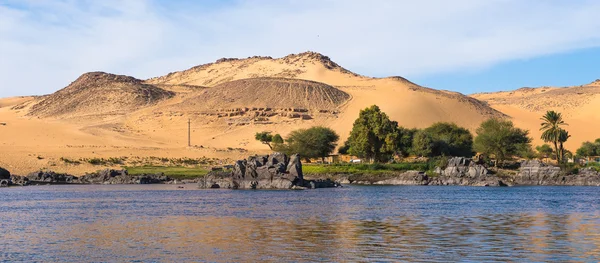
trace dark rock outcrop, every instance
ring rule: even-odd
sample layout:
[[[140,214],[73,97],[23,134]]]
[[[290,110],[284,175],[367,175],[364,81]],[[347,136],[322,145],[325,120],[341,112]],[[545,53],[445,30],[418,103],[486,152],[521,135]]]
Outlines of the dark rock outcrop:
[[[77,182],[77,177],[67,174],[57,173],[50,171],[37,171],[39,172],[34,172],[27,175],[28,181],[32,184],[48,184],[46,183],[55,184],[68,184]]]
[[[308,181],[304,179],[300,157],[297,154],[290,157],[282,153],[275,153],[268,156],[252,156],[245,160],[239,160],[235,164],[232,172],[214,171],[205,176],[198,184],[199,188],[206,189],[216,188],[235,189],[299,189],[316,188],[335,187],[340,185],[330,180]]]
[[[10,179],[11,175],[11,173],[7,170],[1,167],[0,168],[0,179]]]
[[[454,157],[449,160],[446,169],[439,169],[435,172],[441,176],[452,177],[470,177],[468,178],[484,177],[490,174],[487,168],[482,165],[478,164],[471,159],[462,157]]]
[[[87,174],[79,178],[79,183],[90,184],[154,184],[165,183],[171,181],[171,179],[163,174],[136,175],[136,176],[129,175],[126,170],[117,170],[108,169],[97,172],[98,173]]]
[[[429,185],[429,179],[428,175],[423,172],[417,171],[407,171],[393,178],[375,182],[372,184],[379,185]]]
[[[16,186],[26,186],[30,184],[29,180],[28,178],[24,176],[12,175],[11,178],[11,185]]]
[[[518,173],[514,179],[515,183],[519,185],[560,185],[583,186],[600,186],[600,174],[591,168],[582,169],[576,174],[565,174],[560,167],[547,164],[537,160],[523,161]]]
[[[360,184],[387,185],[451,185],[474,186],[507,186],[513,184],[508,182],[489,172],[487,168],[482,165],[478,164],[471,159],[460,157],[456,157],[449,160],[448,165],[444,168],[436,168],[433,175],[429,175],[424,172],[418,171],[406,171],[391,178],[374,182],[364,181],[355,181],[344,180],[345,183]]]
[[[500,178],[490,173],[488,169],[484,166],[475,162],[471,159],[462,157],[454,157],[449,160],[446,168],[444,169],[439,168],[434,172],[439,176],[431,177],[429,179],[428,185],[452,185],[475,186],[505,186],[510,185]]]
[[[11,175],[9,171],[1,167],[0,168],[0,187],[8,187],[11,183]]]

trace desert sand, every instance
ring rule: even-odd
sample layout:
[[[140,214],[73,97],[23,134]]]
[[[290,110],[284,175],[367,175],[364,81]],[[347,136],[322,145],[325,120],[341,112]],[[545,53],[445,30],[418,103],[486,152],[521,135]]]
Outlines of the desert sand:
[[[530,129],[533,136],[537,138],[540,113],[557,105],[549,102],[539,107],[531,107],[508,101],[527,101],[528,94],[546,94],[542,91],[482,94],[467,96],[454,92],[437,90],[420,86],[401,77],[373,78],[359,75],[343,68],[322,54],[308,52],[280,58],[254,57],[243,59],[223,59],[186,70],[146,80],[100,72],[86,73],[65,88],[47,96],[0,99],[0,131],[0,143],[3,149],[0,159],[0,165],[19,175],[40,169],[80,174],[101,168],[83,163],[78,165],[66,163],[61,159],[129,157],[202,158],[236,159],[249,154],[268,152],[268,147],[254,140],[254,133],[261,131],[271,131],[285,136],[293,130],[318,125],[332,127],[341,137],[340,144],[346,139],[361,109],[376,104],[394,120],[404,127],[424,128],[438,121],[454,122],[473,131],[483,121],[492,117],[511,117],[518,126]],[[585,103],[574,102],[565,112],[573,138],[566,146],[573,150],[584,140],[595,139],[599,97],[585,96]],[[192,124],[192,147],[188,147],[187,128],[189,119]]]
[[[491,107],[509,116],[517,127],[529,130],[535,146],[545,143],[540,139],[541,133],[539,130],[542,115],[549,110],[553,110],[561,112],[568,126],[564,126],[572,137],[566,142],[565,147],[574,153],[581,145],[584,141],[593,141],[600,137],[600,79],[589,84],[579,86],[567,87],[554,87],[522,88],[517,90],[504,92],[486,93],[473,94],[471,97],[487,102]]]

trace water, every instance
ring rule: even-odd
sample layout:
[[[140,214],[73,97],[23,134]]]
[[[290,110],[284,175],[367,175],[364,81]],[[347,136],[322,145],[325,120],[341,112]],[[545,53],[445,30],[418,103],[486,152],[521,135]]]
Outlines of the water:
[[[197,190],[191,184],[180,190],[172,185],[136,185],[132,186],[40,186],[0,189],[0,225],[0,261],[53,262],[205,262],[278,262],[295,261],[377,262],[520,261],[581,261],[598,262],[600,254],[600,187],[515,187],[511,188],[441,187],[352,187],[303,191],[253,191]]]

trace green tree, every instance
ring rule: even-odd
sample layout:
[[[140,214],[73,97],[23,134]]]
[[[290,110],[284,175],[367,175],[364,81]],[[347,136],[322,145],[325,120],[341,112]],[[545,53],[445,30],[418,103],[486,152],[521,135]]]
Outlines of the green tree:
[[[439,122],[423,130],[418,132],[414,135],[412,149],[413,153],[417,155],[434,157],[435,156],[460,156],[469,157],[473,155],[473,136],[467,129],[460,127],[453,123],[449,123]]]
[[[283,139],[282,139],[281,135],[277,134],[273,135],[272,134],[271,132],[263,131],[264,132],[259,132],[255,134],[255,139],[266,145],[272,150],[273,150],[273,144],[276,144],[283,143]]]
[[[429,135],[429,134],[423,130],[419,130],[413,137],[412,148],[412,153],[418,156],[426,157],[428,156],[432,156],[434,145],[433,139]]]
[[[600,143],[598,142],[593,143],[588,141],[583,143],[581,147],[577,149],[576,153],[578,156],[586,158],[588,162],[591,157],[600,155]]]
[[[375,162],[387,161],[397,151],[398,143],[398,137],[399,135],[397,122],[391,121],[387,115],[381,111],[378,106],[375,105],[360,111],[359,116],[354,123],[353,127],[348,140],[349,146],[348,152],[352,155],[368,159]]]
[[[551,146],[547,144],[544,144],[536,147],[536,151],[538,152],[538,156],[543,159],[548,158],[553,154],[553,150]]]
[[[332,129],[320,126],[307,129],[301,129],[293,131],[288,135],[284,144],[282,144],[280,149],[287,154],[293,154],[297,153],[304,158],[321,158],[323,159],[334,151],[336,147],[336,143],[339,139],[339,137]]]
[[[416,129],[410,129],[402,127],[398,127],[398,137],[396,149],[398,154],[404,157],[407,157],[411,152],[413,147],[412,147],[415,135],[420,130]]]
[[[508,159],[514,156],[522,156],[527,155],[531,148],[530,146],[531,138],[528,137],[528,131],[516,128],[511,121],[497,119],[493,118],[483,122],[476,130],[477,135],[474,141],[474,149],[478,152],[482,153],[488,156],[493,155],[495,158],[495,165],[496,167],[499,161],[502,164]]]
[[[553,144],[555,153],[556,159],[559,163],[562,162],[561,156],[561,152],[559,148],[559,139],[560,141],[562,130],[563,132],[562,126],[567,125],[562,118],[562,114],[554,111],[548,111],[541,119],[542,121],[540,131],[542,131],[541,139],[545,142]]]
[[[565,157],[567,157],[566,153],[569,151],[565,151],[564,144],[571,136],[566,130],[562,129],[559,134],[558,138],[559,148],[559,153],[562,161],[563,160],[564,162]],[[570,155],[572,158],[572,153]]]
[[[280,144],[284,143],[284,141],[281,135],[277,134],[273,135],[272,139],[272,143],[275,144]]]

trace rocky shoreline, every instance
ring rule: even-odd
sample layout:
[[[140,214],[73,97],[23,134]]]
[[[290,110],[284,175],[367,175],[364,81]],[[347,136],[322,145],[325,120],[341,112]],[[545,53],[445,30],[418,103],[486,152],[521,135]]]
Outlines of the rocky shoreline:
[[[326,174],[314,176],[315,180],[306,179],[302,171],[302,165],[300,157],[296,154],[289,157],[281,153],[275,153],[267,156],[251,156],[244,160],[240,160],[235,163],[233,171],[213,171],[204,177],[193,180],[188,180],[187,183],[197,183],[199,189],[309,189],[339,187],[344,184],[357,185],[408,185],[441,186],[451,185],[462,186],[600,186],[600,173],[594,169],[586,168],[578,170],[576,174],[567,174],[558,167],[535,160],[524,161],[518,170],[511,174],[494,173],[482,165],[468,158],[458,157],[450,159],[447,166],[443,168],[438,167],[432,172],[427,173],[422,171],[408,171],[390,175],[385,178],[370,177],[366,175],[366,180],[352,180],[352,176],[347,174]],[[55,184],[173,184],[177,181],[162,174],[131,175],[125,170],[116,170],[108,169],[78,177],[71,175],[45,171],[34,172],[26,176],[11,175],[9,171],[0,167],[0,187]]]
[[[134,175],[129,175],[126,170],[118,170],[108,169],[97,172],[84,175],[79,177],[67,174],[57,173],[50,171],[40,171],[31,173],[26,176],[11,175],[7,170],[0,168],[0,179],[3,187],[12,186],[44,185],[51,184],[149,184],[170,183],[174,180],[162,174]]]
[[[409,171],[398,174],[384,180],[370,181],[353,181],[343,176],[339,177],[338,181],[343,184],[370,185],[419,185],[442,186],[452,185],[463,186],[600,186],[600,173],[590,168],[580,169],[577,174],[566,174],[558,167],[543,163],[536,160],[524,161],[516,174],[501,174],[493,173],[484,166],[475,162],[471,159],[459,157],[456,157],[449,160],[448,166],[443,169],[438,167],[431,175],[421,171]]]
[[[322,180],[306,180],[303,175],[301,159],[297,154],[290,157],[282,153],[275,153],[267,156],[251,156],[244,160],[240,160],[235,163],[233,171],[229,172],[211,172],[198,182],[198,187],[202,189],[294,189],[298,190],[303,189],[329,188],[342,186],[333,180],[326,179]]]

